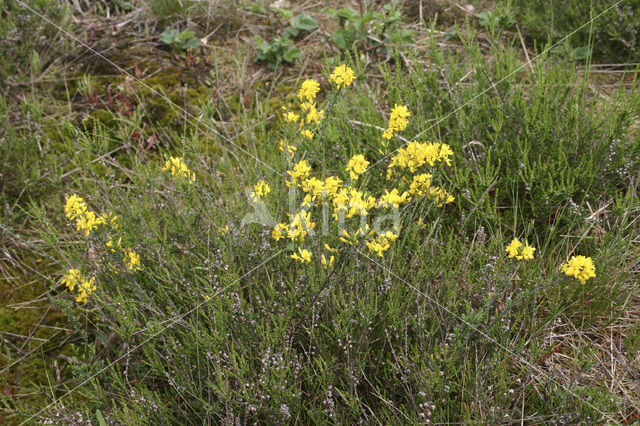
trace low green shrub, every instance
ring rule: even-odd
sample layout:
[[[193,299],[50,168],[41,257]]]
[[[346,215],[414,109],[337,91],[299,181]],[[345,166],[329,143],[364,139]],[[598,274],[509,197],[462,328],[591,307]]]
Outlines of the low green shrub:
[[[496,422],[530,416],[538,419],[563,417],[572,422],[597,422],[615,416],[618,403],[599,382],[568,381],[546,371],[543,360],[552,349],[546,343],[550,330],[601,327],[615,320],[632,287],[626,259],[638,230],[629,217],[603,222],[596,235],[587,208],[628,189],[638,169],[637,137],[631,130],[639,91],[621,92],[612,103],[588,96],[588,86],[576,78],[572,67],[539,62],[532,71],[519,69],[518,51],[508,49],[487,63],[474,42],[460,55],[444,55],[432,44],[432,66],[380,66],[386,91],[372,94],[365,84],[367,72],[357,62],[335,69],[325,82],[307,80],[290,97],[274,126],[260,132],[266,142],[253,146],[259,162],[238,153],[213,159],[196,152],[200,132],[175,142],[166,156],[135,156],[131,168],[96,174],[87,165],[93,158],[78,156],[73,165],[84,171],[74,181],[84,201],[67,203],[68,231],[44,223],[42,237],[66,264],[65,287],[55,288],[60,306],[85,329],[86,350],[77,357],[75,397],[63,408],[50,408],[40,419],[75,410],[120,423],[134,417],[153,423],[229,422],[302,423],[374,421],[396,423],[483,421]],[[596,274],[584,283],[562,273],[560,267],[574,253],[593,257]],[[594,368],[594,346],[583,341],[572,368],[586,372]],[[509,259],[504,249],[515,236],[535,248],[535,254]],[[417,173],[432,174],[422,197],[412,179]],[[615,204],[627,211],[638,208],[637,199],[623,197]],[[390,235],[374,228],[379,218],[386,219]],[[385,211],[397,203],[397,224]],[[347,217],[343,234],[339,221],[341,209]],[[63,216],[64,199],[55,208]],[[322,197],[331,201],[325,214]],[[63,235],[73,236],[61,247]],[[334,188],[329,177],[341,180]]]
[[[519,0],[512,3],[517,10],[518,19],[526,33],[540,45],[544,45],[547,41],[555,42],[579,28],[612,6],[612,9],[579,31],[567,41],[571,49],[592,47],[595,61],[613,63],[635,62],[640,52],[640,16],[637,12],[640,8],[640,0],[628,0],[617,3],[605,0],[584,1],[580,0],[556,1],[532,0]]]

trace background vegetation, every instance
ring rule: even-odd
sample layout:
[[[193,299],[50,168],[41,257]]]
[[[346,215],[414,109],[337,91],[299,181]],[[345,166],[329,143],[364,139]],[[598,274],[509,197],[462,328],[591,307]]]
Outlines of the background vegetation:
[[[640,159],[638,67],[638,1],[544,2],[525,0],[510,2],[379,2],[327,3],[248,2],[0,0],[0,290],[2,422],[101,423],[418,423],[481,422],[634,423],[640,417],[640,302],[637,283],[640,269]],[[440,209],[427,202],[403,210],[403,233],[382,259],[343,245],[330,272],[293,262],[288,246],[271,238],[271,227],[241,223],[250,206],[245,190],[263,178],[273,187],[266,206],[279,221],[288,213],[285,160],[277,144],[290,129],[280,111],[294,103],[300,82],[311,77],[322,83],[318,101],[328,115],[317,140],[298,147],[319,177],[325,172],[348,179],[344,167],[353,154],[364,154],[375,165],[367,174],[383,174],[387,163],[376,150],[394,104],[406,105],[413,115],[402,137],[450,144],[454,163],[440,178],[457,201]],[[101,232],[86,238],[63,215],[67,194],[80,194],[95,212],[117,214],[122,243],[141,255],[142,271],[114,274]],[[60,281],[70,267],[95,275],[98,291],[81,306]],[[598,276],[583,284],[560,273],[559,266],[575,253],[594,257]],[[162,169],[168,156],[181,156],[197,178],[194,186],[173,181]],[[357,81],[337,96],[327,81],[334,66],[344,63],[356,70]],[[535,260],[523,262],[507,259],[503,248],[516,236],[536,246]],[[611,6],[611,10],[565,39]]]

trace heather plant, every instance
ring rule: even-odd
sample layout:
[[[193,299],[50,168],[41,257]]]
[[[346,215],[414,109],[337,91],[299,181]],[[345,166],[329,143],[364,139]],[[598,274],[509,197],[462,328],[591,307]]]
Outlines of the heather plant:
[[[633,0],[618,2],[611,2],[599,0],[587,2],[576,0],[572,0],[565,2],[548,2],[537,0],[524,0],[513,3],[528,35],[539,43],[545,43],[550,40],[555,41],[572,29],[579,27],[585,21],[585,17],[593,17],[603,12],[608,8],[612,8],[611,12],[605,14],[590,26],[579,32],[567,42],[571,51],[593,47],[594,55],[603,62],[624,62],[637,56],[640,48],[640,18],[636,12],[640,6],[640,2]]]

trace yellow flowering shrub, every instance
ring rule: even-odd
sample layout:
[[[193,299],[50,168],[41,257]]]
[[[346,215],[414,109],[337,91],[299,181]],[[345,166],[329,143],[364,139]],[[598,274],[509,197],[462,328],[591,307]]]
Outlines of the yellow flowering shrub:
[[[304,119],[306,124],[310,124],[314,123],[319,125],[325,117],[324,110],[317,110],[315,103],[303,103],[301,106],[301,110],[306,114]]]
[[[368,225],[364,228],[360,227],[354,232],[350,233],[345,229],[342,230],[340,234],[339,241],[351,246],[360,244],[361,240],[359,239],[374,235],[375,231],[369,229]]]
[[[271,192],[271,188],[269,186],[264,180],[261,180],[255,184],[254,188],[255,194],[261,197],[265,197],[266,196]]]
[[[117,229],[117,217],[110,213],[97,216],[95,212],[91,211],[83,199],[74,194],[66,197],[65,210],[65,214],[68,219],[76,221],[76,230],[80,231],[84,231],[86,237],[88,237],[92,231],[96,229],[100,226],[110,226]]]
[[[99,234],[103,244],[104,252],[117,258],[116,263],[122,265],[125,269],[116,267],[110,261],[109,268],[116,273],[121,270],[132,273],[142,269],[140,256],[132,250],[123,246],[121,237],[115,235],[118,228],[117,216],[110,212],[98,215],[89,208],[83,198],[77,195],[65,196],[65,216],[71,220],[75,220],[77,231],[83,231],[86,237],[90,236],[92,232],[101,228]],[[78,269],[72,268],[65,275],[62,281],[70,291],[77,291],[76,301],[80,303],[86,303],[90,294],[96,290],[95,277],[87,280]]]
[[[422,143],[414,141],[408,144],[406,148],[402,148],[397,151],[397,154],[392,157],[387,170],[388,179],[390,179],[396,174],[408,169],[409,172],[414,173],[424,166],[428,166],[432,167],[439,163],[451,166],[451,156],[453,152],[448,144],[434,143]]]
[[[283,106],[283,118],[285,122],[298,124],[298,130],[300,135],[307,140],[312,140],[315,136],[314,131],[316,126],[321,123],[325,116],[324,110],[318,110],[315,101],[316,96],[320,90],[320,85],[317,81],[310,79],[306,79],[302,84],[298,92],[297,97],[300,101],[299,109],[298,113]],[[286,146],[286,142],[282,141],[279,148],[284,151],[285,147],[293,159],[292,151],[298,148],[294,146]]]
[[[66,217],[71,220],[74,220],[85,213],[88,209],[86,204],[82,198],[74,194],[66,197],[65,212]]]
[[[307,139],[313,139],[314,135],[313,132],[307,129],[302,129],[304,130],[301,130],[300,134]]]
[[[427,198],[432,201],[434,201],[437,207],[443,207],[443,205],[451,203],[455,201],[455,197],[446,191],[439,187],[429,187],[428,194]]]
[[[367,216],[369,210],[376,206],[376,198],[351,186],[347,186],[340,189],[332,198],[332,202],[334,210],[333,216],[336,221],[342,215],[347,218],[351,218],[357,215]]]
[[[415,175],[412,177],[412,181],[409,188],[409,194],[416,196],[424,196],[428,194],[431,187],[431,183],[432,175],[428,173],[423,173],[421,174]]]
[[[401,204],[409,202],[412,199],[408,192],[405,191],[400,195],[397,188],[394,188],[390,193],[386,188],[384,193],[378,200],[378,206],[383,207],[394,207],[398,208]]]
[[[335,256],[333,255],[329,255],[328,259],[325,255],[326,254],[321,254],[321,259],[320,257],[321,264],[324,269],[330,268],[333,264],[335,260]]]
[[[370,251],[380,257],[383,257],[383,253],[387,251],[390,247],[392,242],[394,242],[399,236],[390,231],[386,231],[370,241],[367,241],[366,244]]]
[[[322,141],[316,141],[313,127],[325,119],[325,112],[317,107],[316,98],[320,91],[320,84],[314,80],[303,80],[296,96],[301,103],[299,111],[284,108],[284,121],[290,124],[288,137],[279,140],[278,149],[286,153],[286,159],[291,162],[285,174],[285,185],[292,190],[300,190],[302,210],[292,214],[288,222],[277,223],[271,230],[272,238],[277,241],[285,240],[295,244],[304,243],[309,235],[314,231],[316,224],[311,218],[311,210],[318,209],[331,214],[332,224],[340,228],[334,236],[326,239],[350,246],[357,247],[364,243],[370,253],[383,257],[400,235],[398,229],[377,232],[361,221],[373,212],[383,212],[403,208],[413,201],[425,199],[441,207],[454,201],[455,197],[444,189],[434,185],[433,168],[437,166],[450,166],[453,153],[449,145],[441,143],[426,143],[414,141],[396,151],[387,161],[387,181],[393,181],[394,185],[377,196],[371,191],[356,186],[360,176],[366,173],[371,163],[363,153],[351,155],[344,167],[347,183],[339,176],[316,176],[308,159],[295,160],[301,151],[297,142],[313,147]],[[411,113],[407,106],[395,104],[391,111],[388,127],[382,134],[383,141],[391,139],[395,133],[406,129]],[[353,70],[344,64],[333,69],[329,79],[335,89],[347,88],[356,79]],[[325,269],[332,267],[336,261],[335,251],[325,242],[325,253],[318,253],[319,265]],[[310,263],[313,255],[307,248],[298,247],[291,257],[302,263]],[[373,176],[366,182],[372,186],[386,184]],[[253,191],[259,197],[258,186]]]
[[[284,117],[285,121],[294,123],[298,121],[300,117],[299,115],[292,111],[287,111],[289,112],[285,112]]]
[[[286,238],[294,242],[304,242],[306,237],[312,232],[316,225],[316,223],[312,221],[310,213],[303,210],[292,216],[289,223],[279,223],[272,229],[272,237],[277,241]]]

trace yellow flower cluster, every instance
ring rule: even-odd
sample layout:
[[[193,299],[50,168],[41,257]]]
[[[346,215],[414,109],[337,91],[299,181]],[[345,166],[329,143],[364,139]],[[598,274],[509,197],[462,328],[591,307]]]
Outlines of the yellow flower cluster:
[[[100,226],[108,225],[117,228],[117,216],[114,216],[110,213],[98,216],[92,211],[88,207],[84,200],[80,197],[74,194],[66,197],[65,210],[65,214],[68,219],[76,221],[76,230],[80,231],[84,231],[87,238],[93,230]]]
[[[571,259],[560,267],[560,271],[569,276],[575,277],[583,284],[589,279],[596,276],[596,271],[591,257],[587,257],[580,255],[576,256],[572,256]],[[505,249],[505,250],[509,258],[515,258],[519,260],[529,260],[534,259],[534,252],[536,249],[528,244],[528,242],[523,243],[515,237]]]
[[[130,249],[123,249],[123,261],[126,269],[130,272],[141,270],[140,255],[134,252]]]
[[[290,257],[295,260],[297,260],[304,264],[305,263],[310,263],[311,261],[312,253],[307,250],[298,248],[298,253],[293,253]]]
[[[407,203],[412,199],[409,193],[405,191],[400,195],[398,189],[394,188],[390,193],[386,188],[384,193],[378,200],[377,205],[380,207],[392,207],[399,208],[401,204]]]
[[[432,175],[428,173],[424,173],[422,174],[414,175],[409,189],[409,193],[415,196],[424,196],[428,194],[431,187],[431,183]]]
[[[388,167],[387,174],[390,180],[397,168],[402,170],[409,169],[410,173],[414,173],[421,167],[427,165],[432,167],[437,163],[444,163],[448,166],[452,166],[450,156],[454,154],[449,145],[438,143],[421,143],[414,140],[404,148],[399,149],[397,154],[393,156]]]
[[[316,96],[320,90],[320,84],[316,81],[312,79],[306,79],[302,84],[300,88],[298,93],[298,97],[300,101],[313,102]]]
[[[123,247],[121,236],[116,240],[112,232],[118,228],[117,217],[111,213],[107,213],[97,216],[95,212],[91,211],[84,200],[77,195],[65,196],[66,201],[65,206],[65,214],[68,219],[76,221],[76,228],[85,232],[85,236],[89,236],[91,232],[101,226],[105,227],[107,234],[106,236],[107,240],[104,244],[105,249],[110,253],[120,253],[122,262],[126,271],[133,272],[141,269],[141,265],[140,256],[131,249]],[[78,269],[70,269],[63,281],[72,292],[74,288],[77,288],[79,293],[75,300],[79,302],[85,303],[88,297],[95,289],[94,278],[87,280],[82,277]],[[117,268],[110,266],[117,273]]]
[[[383,253],[389,249],[391,245],[399,236],[390,231],[385,231],[387,232],[382,233],[375,238],[370,241],[367,241],[366,244],[371,253],[375,253],[378,257],[383,257]]]
[[[383,134],[383,139],[390,140],[396,132],[403,131],[407,126],[409,122],[408,118],[411,114],[406,106],[400,105],[395,104],[391,112],[387,130]]]
[[[318,82],[311,79],[307,79],[302,83],[297,96],[301,103],[300,108],[302,115],[290,110],[283,106],[284,113],[283,117],[286,122],[294,123],[298,123],[301,136],[308,140],[313,139],[314,135],[312,129],[304,127],[309,125],[314,126],[321,123],[325,116],[323,110],[318,110],[316,106],[315,99],[320,90],[320,86]],[[283,150],[284,146],[279,149]]]
[[[292,111],[286,111],[283,116],[285,120],[285,121],[294,123],[298,121],[300,117],[299,115]]]
[[[271,192],[271,188],[269,186],[264,180],[261,180],[255,184],[254,188],[255,194],[261,197],[265,197],[266,196]]]
[[[569,276],[575,277],[583,284],[589,279],[596,276],[596,271],[591,257],[587,257],[580,255],[576,256],[572,256],[571,259],[560,267],[560,271]],[[524,245],[519,239],[515,238],[506,246],[505,251],[509,258],[515,258],[519,260],[529,260],[534,259],[534,253],[536,249],[528,244],[526,239]]]
[[[335,256],[333,255],[325,256],[325,254],[321,254],[320,260],[321,262],[322,268],[327,269],[334,265],[333,264],[335,260]]]
[[[77,269],[69,269],[63,278],[62,283],[71,291],[77,290],[77,294],[75,301],[79,303],[87,303],[89,296],[98,289],[95,284],[95,277],[88,279]]]
[[[183,180],[187,182],[191,183],[195,182],[195,174],[190,171],[190,170],[184,162],[182,158],[176,157],[170,157],[165,163],[165,165],[162,170],[167,171],[176,179]]]
[[[316,225],[312,220],[309,212],[302,210],[294,215],[291,219],[290,223],[278,223],[272,231],[272,237],[277,241],[284,238],[287,238],[294,242],[304,242],[307,235],[312,232]]]
[[[565,275],[576,277],[583,285],[589,278],[596,277],[595,267],[591,258],[580,255],[576,256],[572,256],[569,261],[561,266],[560,269]]]
[[[324,255],[326,254],[321,254],[321,259],[320,257],[321,262],[321,266],[322,265],[324,269],[326,269],[330,268],[333,264],[335,260],[335,256],[331,255],[328,258]]]
[[[357,180],[360,175],[365,172],[369,164],[370,164],[362,154],[358,154],[353,156],[348,163],[346,169],[350,174],[351,180]]]
[[[77,219],[80,216],[85,214],[88,210],[87,206],[83,199],[75,194],[66,197],[65,212],[66,216],[71,220]]]
[[[528,244],[526,240],[524,245],[516,238],[511,241],[511,243],[506,247],[505,251],[507,252],[509,258],[515,258],[518,260],[529,260],[534,259],[534,252],[536,249]]]
[[[285,140],[280,140],[278,144],[278,148],[279,150],[284,152],[285,150],[289,153],[290,159],[290,160],[294,160],[293,159],[297,150],[297,146],[288,144]]]
[[[306,160],[302,160],[294,166],[292,171],[287,171],[287,174],[291,177],[291,181],[286,181],[287,188],[293,185],[298,185],[301,181],[309,176],[311,169],[311,167],[307,164]]]
[[[270,186],[263,180],[258,181],[254,186],[254,190],[251,195],[251,199],[255,202],[259,201],[262,197],[266,197],[271,191],[271,190]]]
[[[300,134],[305,138],[309,140],[313,139],[314,135],[312,131],[307,129],[304,129],[300,131]]]
[[[427,197],[429,200],[434,202],[437,206],[439,208],[443,207],[445,204],[449,204],[455,201],[455,197],[451,194],[439,187],[430,187],[429,192]]]
[[[353,69],[352,69],[346,65],[341,65],[336,67],[335,67],[333,72],[330,76],[330,82],[332,82],[337,89],[351,85],[352,81],[356,79]]]
[[[301,105],[301,109],[305,114],[305,122],[308,124],[314,123],[319,125],[325,116],[324,110],[317,110],[315,103],[306,102]]]
[[[140,259],[140,255],[135,252],[129,248],[122,247],[121,238],[118,238],[118,242],[114,244],[113,239],[110,235],[106,244],[105,242],[105,247],[112,253],[120,253],[121,255],[120,261],[124,266],[124,272],[134,272],[142,269]],[[110,263],[109,266],[112,271],[117,274],[120,270]]]
[[[348,186],[340,189],[332,198],[332,202],[334,209],[333,218],[338,220],[342,214],[347,218],[351,218],[357,215],[368,216],[368,210],[376,206],[376,198],[353,187]]]
[[[116,246],[118,250],[122,250],[121,237],[118,240],[115,246],[114,245],[113,237],[109,235],[108,240],[105,244],[105,246],[110,252],[115,253],[116,251]]]
[[[310,207],[314,204],[322,204],[335,197],[340,189],[342,184],[342,180],[339,177],[331,176],[323,180],[321,180],[314,177],[311,177],[301,181],[299,186],[306,194],[302,203],[303,207]]]
[[[346,230],[343,229],[339,238],[340,241],[351,246],[360,244],[360,237],[365,238],[365,237],[374,235],[375,231],[369,229],[369,225],[365,225],[365,228],[360,227],[354,232],[350,233]]]
[[[400,176],[405,172],[415,173],[425,166],[433,167],[437,164],[451,166],[451,156],[453,153],[449,145],[438,143],[424,143],[413,141],[404,148],[399,149],[396,155],[392,157],[387,169],[387,179],[392,180]],[[443,189],[436,186],[432,186],[432,174],[428,173],[420,173],[412,176],[408,189],[401,197],[405,197],[404,202],[410,201],[411,197],[421,197],[425,196],[439,207],[441,207],[454,201],[455,197]],[[407,178],[403,176],[401,181],[408,182]],[[397,207],[399,203],[392,203]]]

